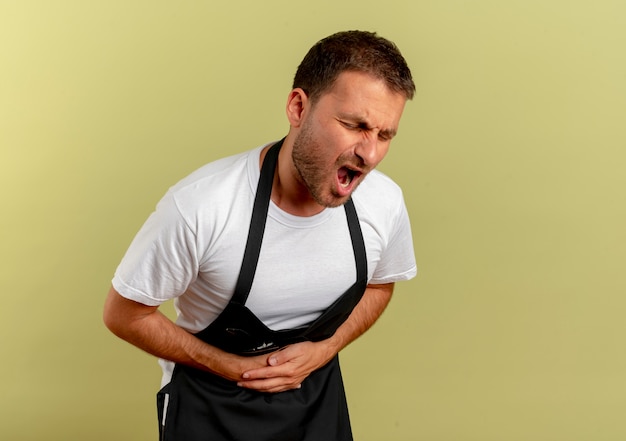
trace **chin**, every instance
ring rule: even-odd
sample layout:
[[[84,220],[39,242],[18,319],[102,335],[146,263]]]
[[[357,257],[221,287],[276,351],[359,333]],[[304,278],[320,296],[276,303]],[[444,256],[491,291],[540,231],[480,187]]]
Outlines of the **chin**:
[[[345,196],[338,196],[332,194],[324,198],[315,198],[317,203],[327,208],[335,208],[344,205],[349,199],[351,195]]]

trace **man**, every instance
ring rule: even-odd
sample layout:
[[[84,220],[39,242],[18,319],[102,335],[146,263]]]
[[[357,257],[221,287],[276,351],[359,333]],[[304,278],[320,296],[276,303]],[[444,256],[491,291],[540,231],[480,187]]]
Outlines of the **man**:
[[[163,371],[162,389],[157,396],[161,440],[309,440],[313,441],[352,440],[352,436],[337,353],[371,326],[389,302],[395,282],[412,278],[416,272],[409,221],[400,190],[389,178],[373,169],[384,157],[396,132],[406,100],[413,97],[415,87],[404,58],[393,44],[371,32],[351,31],[332,35],[314,45],[299,66],[285,107],[290,129],[284,140],[206,165],[171,188],[139,232],[116,271],[105,306],[104,319],[108,328],[119,337],[160,358]],[[158,311],[159,304],[174,298],[178,317],[175,325]]]

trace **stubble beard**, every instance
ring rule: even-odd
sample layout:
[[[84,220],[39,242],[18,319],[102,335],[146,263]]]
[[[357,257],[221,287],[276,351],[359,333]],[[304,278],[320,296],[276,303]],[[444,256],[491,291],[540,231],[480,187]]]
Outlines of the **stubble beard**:
[[[315,202],[322,206],[329,208],[337,207],[342,205],[346,202],[348,198],[337,195],[327,181],[331,179],[328,172],[328,168],[335,165],[324,164],[320,158],[324,157],[323,152],[324,148],[314,137],[309,125],[305,123],[300,132],[295,138],[292,153],[292,160],[298,174],[300,182],[308,189],[309,193]],[[325,190],[328,185],[329,190]]]

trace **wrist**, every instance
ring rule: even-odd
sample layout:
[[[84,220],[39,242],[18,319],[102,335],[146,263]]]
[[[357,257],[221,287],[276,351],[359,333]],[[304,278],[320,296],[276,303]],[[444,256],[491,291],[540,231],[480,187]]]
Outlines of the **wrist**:
[[[335,333],[330,337],[324,340],[319,341],[318,344],[323,354],[326,361],[330,360],[337,354],[338,354],[343,347],[342,343],[342,339]]]

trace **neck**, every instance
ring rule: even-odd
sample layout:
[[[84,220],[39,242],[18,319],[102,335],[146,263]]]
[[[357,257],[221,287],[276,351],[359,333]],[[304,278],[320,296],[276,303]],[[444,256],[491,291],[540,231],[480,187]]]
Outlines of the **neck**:
[[[299,175],[292,161],[293,135],[291,132],[284,141],[279,154],[277,167],[272,187],[271,199],[279,208],[288,213],[297,216],[306,217],[315,215],[323,211],[325,207],[317,203],[312,197],[306,186],[300,180]],[[263,161],[267,148],[261,154],[261,162]]]

